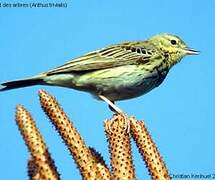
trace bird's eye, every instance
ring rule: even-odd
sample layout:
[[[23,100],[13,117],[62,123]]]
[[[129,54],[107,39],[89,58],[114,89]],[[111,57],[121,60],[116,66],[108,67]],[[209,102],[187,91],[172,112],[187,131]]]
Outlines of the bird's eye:
[[[176,40],[172,40],[170,41],[172,45],[176,45],[177,44]]]

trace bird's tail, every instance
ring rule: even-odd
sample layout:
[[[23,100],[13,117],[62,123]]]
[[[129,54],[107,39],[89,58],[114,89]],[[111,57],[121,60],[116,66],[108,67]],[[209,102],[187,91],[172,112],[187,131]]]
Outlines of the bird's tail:
[[[7,82],[0,84],[0,91],[4,91],[18,88],[27,87],[27,86],[40,85],[44,84],[44,82],[42,78],[31,78],[27,79],[18,80]]]

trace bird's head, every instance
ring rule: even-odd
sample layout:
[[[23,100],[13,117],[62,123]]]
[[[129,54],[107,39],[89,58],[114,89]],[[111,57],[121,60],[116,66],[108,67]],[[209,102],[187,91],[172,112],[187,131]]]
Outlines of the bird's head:
[[[184,41],[182,39],[175,35],[167,34],[163,34],[159,35],[156,35],[149,39],[150,43],[152,43],[158,50],[159,51],[165,55],[163,56],[166,56],[168,61],[170,65],[171,66],[175,64],[181,60],[184,56],[189,55],[195,55],[199,54],[199,51],[193,49],[188,47]]]

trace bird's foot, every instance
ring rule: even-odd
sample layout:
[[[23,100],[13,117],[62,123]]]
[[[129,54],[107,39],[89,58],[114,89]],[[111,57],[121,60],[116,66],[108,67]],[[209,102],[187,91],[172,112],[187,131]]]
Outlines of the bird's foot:
[[[115,122],[116,123],[115,121],[119,121],[117,122],[121,121],[121,122],[123,121],[124,124],[122,125],[121,123],[117,123],[118,125],[121,124],[126,133],[130,134],[130,120],[126,114],[122,113],[118,114],[114,114],[113,118],[108,122],[110,123],[105,123],[107,126],[106,127],[108,131],[108,132],[112,133],[116,133],[116,126]],[[119,118],[122,118],[123,120],[119,120]]]

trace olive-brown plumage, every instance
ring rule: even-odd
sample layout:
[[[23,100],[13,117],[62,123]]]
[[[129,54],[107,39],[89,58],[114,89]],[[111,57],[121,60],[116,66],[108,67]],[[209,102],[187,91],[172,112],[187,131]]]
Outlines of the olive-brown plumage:
[[[66,63],[63,65],[35,76],[31,78],[9,82],[1,84],[0,91],[34,85],[44,85],[61,86],[89,92],[97,97],[103,96],[112,101],[122,100],[136,97],[145,94],[162,83],[172,66],[181,60],[186,55],[199,54],[194,49],[188,48],[186,44],[177,36],[169,34],[161,34],[148,39],[149,40],[141,41],[127,42],[109,46],[89,53]]]

